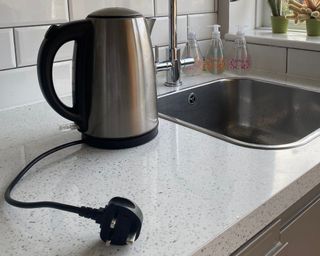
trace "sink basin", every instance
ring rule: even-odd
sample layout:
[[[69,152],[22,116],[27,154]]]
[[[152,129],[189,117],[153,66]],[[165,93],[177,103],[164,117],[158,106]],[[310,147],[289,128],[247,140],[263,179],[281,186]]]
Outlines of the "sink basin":
[[[158,104],[159,116],[163,118],[232,143],[239,145],[253,148],[268,149],[282,149],[295,147],[303,145],[320,135],[320,92],[316,92],[263,81],[247,79],[224,79],[169,93],[159,97]]]

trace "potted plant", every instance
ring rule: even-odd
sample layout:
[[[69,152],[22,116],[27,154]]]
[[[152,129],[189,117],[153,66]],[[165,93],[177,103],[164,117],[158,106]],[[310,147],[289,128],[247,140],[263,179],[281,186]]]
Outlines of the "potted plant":
[[[284,16],[282,14],[282,0],[268,0],[268,2],[272,12],[271,20],[272,26],[272,32],[275,33],[286,33],[288,29],[288,19]]]
[[[296,0],[289,0],[289,4],[288,6],[291,11],[293,11],[293,15],[287,16],[288,19],[292,19],[296,22],[294,23],[302,22],[306,21],[307,35],[310,36],[320,36],[320,0],[306,0],[302,3],[301,3]]]

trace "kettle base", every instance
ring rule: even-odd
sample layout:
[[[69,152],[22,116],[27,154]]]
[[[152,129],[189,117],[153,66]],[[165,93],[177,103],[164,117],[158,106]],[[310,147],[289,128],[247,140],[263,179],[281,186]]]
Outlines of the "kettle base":
[[[107,138],[101,138],[93,137],[89,135],[83,134],[82,137],[85,141],[86,144],[93,147],[104,149],[122,149],[129,148],[141,145],[146,143],[150,141],[154,138],[155,138],[158,133],[158,127],[157,125],[154,129],[144,134],[138,136],[126,138],[113,139]]]

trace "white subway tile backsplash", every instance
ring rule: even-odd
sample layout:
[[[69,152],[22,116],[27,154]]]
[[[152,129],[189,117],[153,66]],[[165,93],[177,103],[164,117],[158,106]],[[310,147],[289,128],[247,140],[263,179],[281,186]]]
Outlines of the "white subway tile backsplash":
[[[253,70],[271,72],[275,74],[286,74],[286,48],[266,46],[260,45],[251,44],[247,44],[249,57],[251,64],[251,69]],[[231,41],[224,42],[224,46],[225,58],[227,62],[234,56],[234,43]]]
[[[233,58],[234,54],[234,43],[231,41],[223,41],[224,52],[224,56],[226,63],[230,63],[228,62]]]
[[[201,53],[203,58],[205,58],[206,55],[209,47],[210,45],[211,40],[204,40],[202,41],[198,41]],[[166,46],[164,47],[159,47],[159,59],[160,61],[164,61],[168,59],[168,47]],[[182,55],[186,45],[186,43],[181,43],[183,44],[178,44],[178,48],[180,48],[181,52]]]
[[[168,47],[166,46],[162,47],[159,47],[159,60],[160,62],[165,61],[169,60],[168,59]]]
[[[47,29],[52,24],[57,24],[84,18],[93,11],[104,8],[113,7],[122,7],[132,9],[140,12],[145,16],[156,16],[157,20],[152,36],[153,45],[160,45],[160,60],[165,61],[167,57],[166,49],[169,42],[169,32],[168,17],[163,17],[168,15],[168,0],[54,0],[0,0],[0,95],[0,109],[31,103],[43,99],[38,84],[36,66],[38,51]],[[207,26],[216,23],[216,18],[217,0],[178,0],[178,47],[183,51],[187,37],[187,28],[189,24],[196,33],[200,39],[199,43],[204,55],[209,41],[204,39],[210,39],[211,33]],[[66,60],[72,59],[73,49],[73,41],[63,46],[58,52],[55,60],[60,62],[55,64],[54,72],[58,78],[57,89],[61,94],[71,93],[71,62]]]
[[[164,61],[168,61],[168,46],[162,46],[164,47],[159,47],[159,60],[160,62]],[[178,47],[181,51],[181,55],[183,52],[184,48],[186,44],[184,43],[180,44],[178,44]]]
[[[218,0],[178,0],[178,14],[199,13],[213,12],[216,11],[215,8],[215,2]],[[168,11],[169,1],[167,0],[155,0],[156,10],[156,15],[159,16],[166,16],[168,15]]]
[[[46,31],[50,24],[62,23],[70,20],[83,19],[90,13],[98,9],[112,7],[124,7],[138,11],[147,16],[158,16],[152,35],[152,44],[160,46],[160,61],[166,60],[169,37],[168,18],[168,0],[0,0],[0,109],[27,104],[44,99],[39,88],[36,69],[36,64],[39,47]],[[314,79],[320,79],[320,74],[317,63],[320,58],[320,51],[308,51],[253,44],[248,44],[248,51],[251,58],[252,69],[266,71],[281,74],[286,74]],[[188,25],[190,30],[196,32],[202,54],[205,58],[210,43],[211,29],[207,27],[217,22],[217,10],[218,0],[178,0],[178,47],[183,51],[187,37],[187,31]],[[72,58],[73,41],[62,47],[58,52],[55,60],[62,61],[54,65],[54,76],[58,94],[62,95],[71,94],[71,75],[72,65],[71,61],[64,61]],[[255,0],[230,2],[229,14],[230,18],[229,25],[231,32],[235,30],[237,25],[249,25],[250,29],[254,28],[255,15]],[[234,52],[233,42],[227,41],[224,45],[225,57],[227,61],[233,56]]]
[[[256,4],[256,0],[243,0],[245,1],[240,1],[230,2],[229,13],[229,31],[232,32],[236,33],[238,25],[247,26],[248,29],[253,29],[255,28],[255,24]]]
[[[250,56],[251,60],[251,65],[252,69],[257,70],[261,70],[269,72],[272,72],[276,74],[285,74],[286,72],[286,48],[266,46],[252,44],[248,44],[248,52]]]
[[[33,27],[28,27],[16,28],[14,29],[16,45],[17,61],[17,66],[35,65],[37,61],[37,57],[40,46],[44,38],[44,36],[49,26],[37,26]],[[67,60],[72,58],[73,43],[70,42],[61,47],[56,56],[55,60]]]
[[[212,40],[205,40],[197,42],[199,43],[200,50],[203,57],[205,58],[207,54],[211,41]]]
[[[13,68],[16,66],[15,57],[14,44],[13,33],[12,29],[0,29],[0,70],[3,69]]]
[[[288,75],[307,77],[311,79],[320,79],[319,65],[320,53],[320,52],[302,50],[290,49],[288,51]]]
[[[169,27],[168,18],[166,17],[159,17],[161,18],[157,18],[151,37],[153,45],[163,46],[168,44],[169,40]],[[187,16],[178,16],[178,34],[177,38],[179,43],[186,42],[187,38]]]
[[[199,40],[209,39],[211,38],[211,34],[212,28],[209,27],[209,26],[217,23],[217,15],[214,13],[207,13],[209,14],[204,14],[188,15],[189,21],[189,31],[191,31],[196,32],[198,41]]]
[[[141,13],[146,16],[154,16],[154,8],[153,1],[149,0],[92,0],[70,0],[70,15],[72,20],[81,19],[85,18],[87,15],[96,10],[109,7],[123,7],[127,8],[132,9]]]
[[[36,67],[32,66],[30,67],[20,68],[16,69],[8,70],[0,72],[0,92],[1,90],[0,99],[0,109],[10,108],[44,100],[43,96],[40,89],[37,76]],[[61,96],[71,94],[71,61],[68,62],[63,62],[54,64],[54,82],[57,93]]]
[[[68,9],[67,0],[7,0],[0,0],[0,27],[9,27],[31,25],[44,24],[59,23],[68,21]]]

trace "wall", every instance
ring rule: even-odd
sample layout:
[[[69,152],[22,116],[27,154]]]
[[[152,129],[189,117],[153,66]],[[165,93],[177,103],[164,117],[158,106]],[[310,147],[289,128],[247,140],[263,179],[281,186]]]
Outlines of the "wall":
[[[255,13],[256,7],[256,0],[242,0],[240,1],[231,2],[230,4],[229,11],[229,31],[232,32],[236,32],[237,28],[237,25],[243,25],[247,26],[248,29],[254,29],[255,27],[255,23],[256,17]]]
[[[246,25],[248,29],[246,33],[248,45],[248,51],[251,58],[252,69],[269,73],[316,80],[320,79],[318,64],[320,56],[320,39],[316,37],[314,38],[309,37],[303,32],[294,32],[290,31],[289,34],[272,34],[270,30],[252,30],[266,24],[270,23],[268,15],[259,15],[263,12],[271,12],[266,0],[239,0],[235,2],[224,1],[224,6],[230,11],[224,20],[220,15],[223,10],[219,11],[219,22],[224,23],[225,33],[235,34],[237,25]],[[225,36],[226,41],[224,45],[225,47],[226,58],[229,59],[232,57],[234,51],[233,46],[234,36],[229,34]],[[219,0],[219,7],[221,2],[225,0]]]
[[[83,18],[91,12],[97,9],[116,6],[134,9],[149,17],[156,16],[157,20],[152,37],[153,45],[160,45],[160,58],[165,59],[165,47],[168,43],[168,0],[162,0],[49,0],[0,0],[0,110],[43,100],[38,84],[36,72],[36,62],[38,50],[44,35],[50,24],[57,24]],[[217,7],[216,0],[178,0],[178,40],[180,44],[186,42],[187,36],[187,27],[197,32],[203,52],[205,53],[211,34],[207,26],[217,22]],[[71,73],[72,43],[68,43],[59,50],[54,67],[54,78],[57,91],[60,96],[70,94],[71,88]]]

